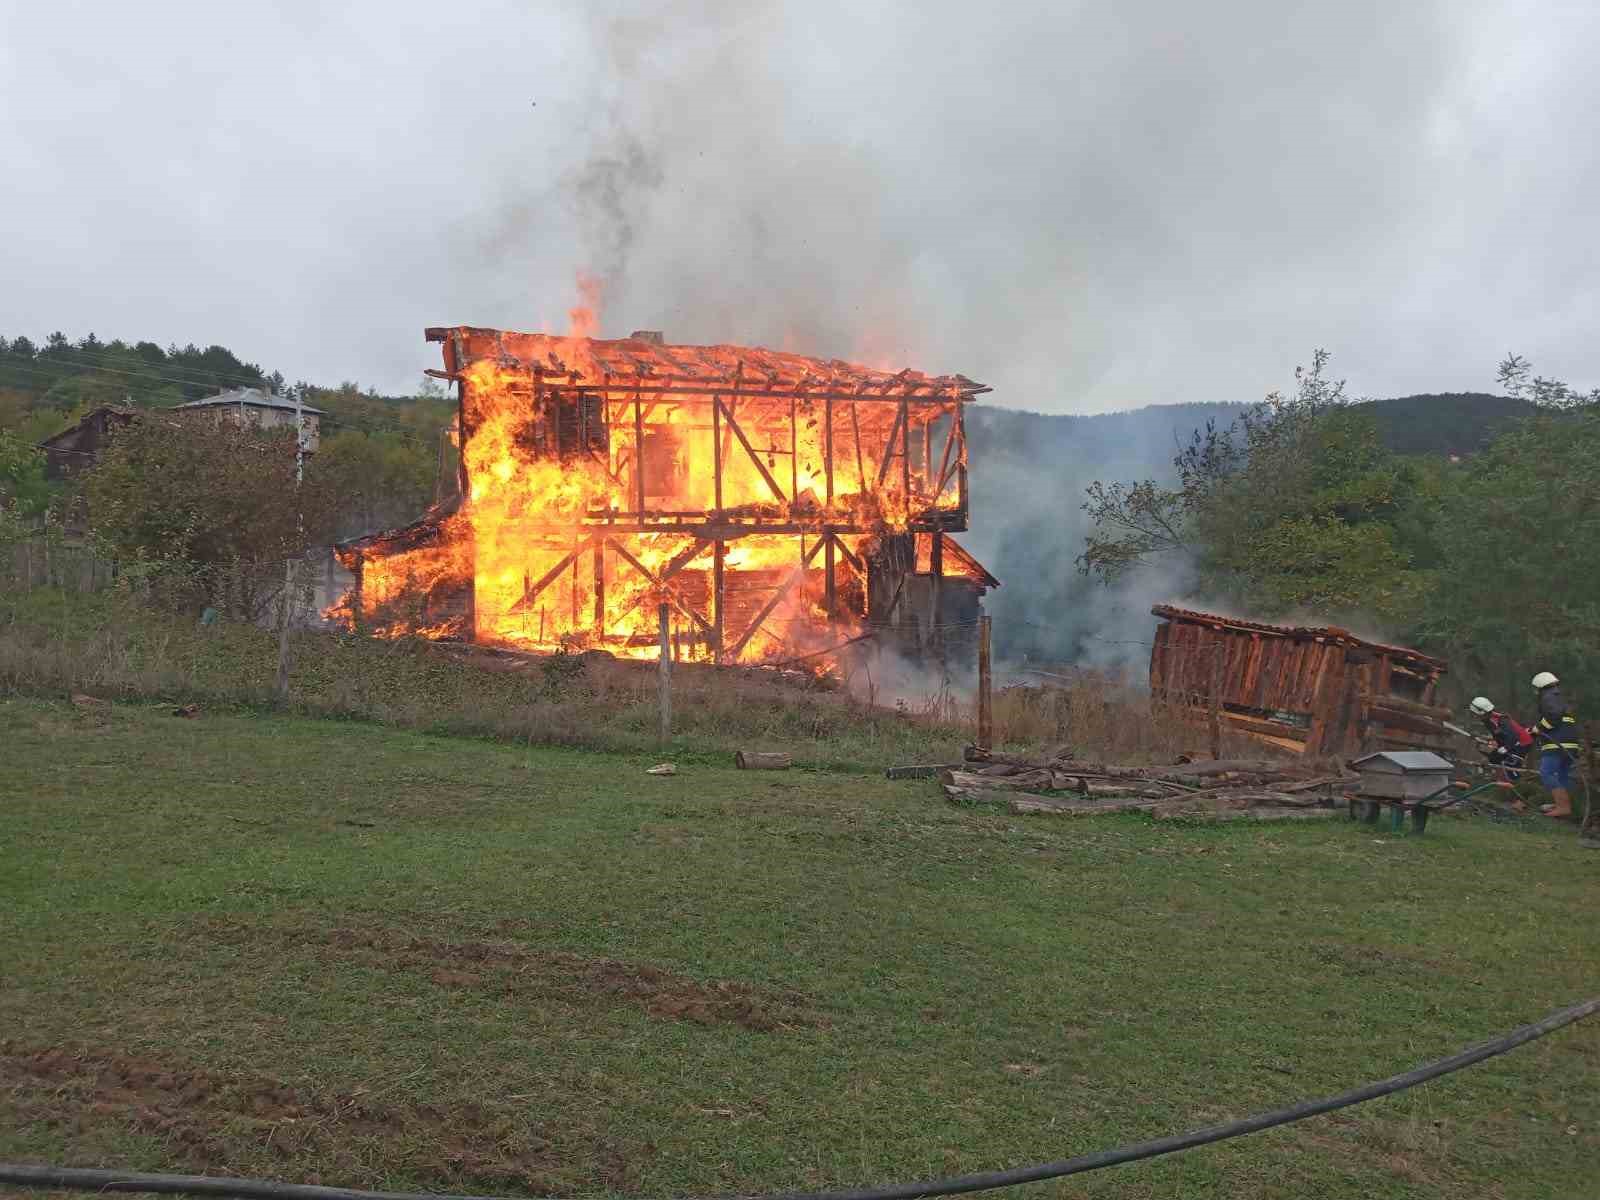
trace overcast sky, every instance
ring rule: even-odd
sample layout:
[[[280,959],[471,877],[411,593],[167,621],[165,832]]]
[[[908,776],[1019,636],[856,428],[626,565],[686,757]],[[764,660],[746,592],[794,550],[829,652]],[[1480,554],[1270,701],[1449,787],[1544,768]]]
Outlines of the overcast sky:
[[[994,403],[1054,412],[1092,412],[1164,401],[1257,399],[1322,344],[1359,395],[1489,389],[1500,354],[1515,348],[1548,375],[1598,385],[1600,5],[1593,0],[1128,0],[1075,3],[647,2],[44,3],[0,0],[0,333],[215,342],[291,377],[409,391],[437,357],[423,326],[462,323],[563,331],[581,270],[605,283],[602,335],[660,327],[672,341],[736,341],[969,375],[995,386]]]

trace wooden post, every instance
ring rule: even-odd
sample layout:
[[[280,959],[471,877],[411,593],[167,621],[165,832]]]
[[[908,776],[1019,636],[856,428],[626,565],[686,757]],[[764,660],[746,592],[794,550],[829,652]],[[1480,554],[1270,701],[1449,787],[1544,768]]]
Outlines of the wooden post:
[[[930,560],[931,620],[931,633],[934,645],[941,661],[944,657],[944,640],[942,628],[942,594],[943,556],[942,531],[937,530],[931,534]]]
[[[991,618],[987,615],[980,615],[978,626],[978,688],[977,745],[984,749],[992,749],[991,664]]]
[[[825,402],[824,453],[826,488],[826,505],[831,508],[833,501],[834,482],[833,477],[833,401],[830,396]]]
[[[714,492],[714,511],[720,516],[723,506],[722,465],[724,454],[720,421],[721,405],[720,397],[715,395],[712,398],[712,433]],[[720,551],[721,543],[719,539],[718,562],[719,581],[720,579]],[[719,589],[719,615],[718,622],[720,628],[720,586]]]
[[[659,740],[664,746],[671,738],[671,676],[672,662],[671,657],[669,604],[661,603],[658,607],[659,640],[658,689],[659,726]]]
[[[858,493],[865,496],[866,491],[864,462],[856,403],[852,400],[850,404],[850,409],[858,477]]]
[[[364,553],[358,549],[355,553],[352,572],[353,578],[351,596],[352,631],[359,634],[364,630]]]
[[[835,568],[835,534],[829,531],[824,534],[825,540],[825,611],[829,621],[836,619],[837,611]]]
[[[724,567],[726,550],[726,542],[720,537],[714,543],[713,597],[714,663],[721,665],[725,625]]]
[[[294,561],[291,557],[286,561],[275,686],[276,696],[280,703],[286,702],[288,697],[289,663],[289,634],[294,581]]]
[[[605,632],[605,591],[603,538],[597,535],[592,541],[592,565],[594,600],[594,633],[597,640],[603,639]]]
[[[574,633],[578,630],[580,619],[580,567],[579,560],[581,556],[575,553],[572,561],[570,587],[570,620],[571,628]],[[581,550],[581,545],[577,548]]]
[[[909,432],[910,416],[909,401],[903,397],[900,408],[902,475],[902,492],[905,499],[907,520],[909,520],[911,491],[910,476],[910,436]]]
[[[1211,756],[1213,760],[1221,760],[1221,718],[1222,654],[1223,644],[1219,636],[1214,638],[1212,650],[1212,664],[1209,694],[1209,727]]]
[[[643,456],[644,447],[643,434],[642,403],[640,393],[636,390],[634,405],[636,493],[639,517],[642,522],[646,507],[646,486]]]

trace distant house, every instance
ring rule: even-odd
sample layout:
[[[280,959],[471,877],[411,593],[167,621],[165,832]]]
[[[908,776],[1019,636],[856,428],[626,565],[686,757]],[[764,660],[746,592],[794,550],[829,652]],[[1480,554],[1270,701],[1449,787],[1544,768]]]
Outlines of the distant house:
[[[240,388],[177,406],[168,410],[183,415],[209,413],[261,428],[293,427],[296,417],[296,405],[292,400],[254,388]],[[301,444],[306,453],[315,453],[320,443],[320,418],[325,411],[303,404],[300,408],[302,416]]]
[[[46,478],[53,480],[61,480],[77,474],[94,464],[113,430],[127,425],[138,416],[137,410],[120,406],[102,406],[87,414],[72,426],[47,439],[40,444],[46,455]]]

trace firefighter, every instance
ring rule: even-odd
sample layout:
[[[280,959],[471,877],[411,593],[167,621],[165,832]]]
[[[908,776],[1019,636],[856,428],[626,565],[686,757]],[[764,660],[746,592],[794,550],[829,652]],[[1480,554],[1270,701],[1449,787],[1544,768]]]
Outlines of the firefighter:
[[[1544,786],[1551,794],[1553,803],[1542,807],[1541,811],[1552,818],[1571,819],[1572,809],[1570,792],[1572,768],[1580,749],[1578,722],[1560,694],[1558,677],[1545,670],[1533,676],[1532,685],[1538,694],[1538,716],[1531,730],[1540,748],[1540,778]]]
[[[1482,720],[1489,734],[1479,745],[1491,764],[1497,768],[1497,776],[1502,785],[1509,788],[1516,782],[1514,778],[1522,769],[1533,744],[1533,736],[1526,728],[1506,714],[1499,712],[1488,698],[1479,695],[1470,702],[1471,711]],[[1513,798],[1513,806],[1519,809],[1525,807],[1520,798]]]

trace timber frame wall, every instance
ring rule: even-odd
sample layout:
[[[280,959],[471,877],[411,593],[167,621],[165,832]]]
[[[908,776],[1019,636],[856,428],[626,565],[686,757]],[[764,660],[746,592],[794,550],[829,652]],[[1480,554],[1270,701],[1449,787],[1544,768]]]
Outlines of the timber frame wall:
[[[645,636],[618,631],[619,615],[606,612],[606,589],[620,570],[635,573],[683,618],[686,638],[704,646],[714,662],[734,662],[778,605],[804,583],[820,584],[826,614],[883,624],[905,619],[905,575],[917,573],[913,546],[931,538],[932,626],[940,627],[940,579],[957,576],[986,587],[998,583],[946,535],[967,529],[969,512],[964,405],[991,389],[959,375],[931,377],[908,370],[894,373],[747,347],[666,345],[653,334],[604,342],[461,326],[426,330],[442,348],[445,368],[427,373],[458,385],[459,494],[413,526],[342,543],[339,557],[356,573],[355,612],[360,621],[362,560],[426,546],[440,537],[441,524],[471,492],[466,453],[480,418],[473,367],[492,364],[499,398],[509,393],[527,406],[530,454],[553,459],[590,458],[610,474],[627,503],[589,510],[576,521],[518,526],[552,565],[527,580],[517,607],[531,612],[545,590],[570,576],[575,608],[581,570],[592,645]],[[646,437],[657,427],[710,429],[712,504],[702,508],[676,508],[650,503],[670,490],[653,478]],[[792,565],[761,605],[731,603],[724,560],[739,538],[775,534],[794,538]],[[729,455],[758,475],[765,492],[756,503],[724,504]],[[801,427],[820,430],[821,488],[801,491]],[[636,554],[640,535],[678,538],[682,544],[654,571]],[[462,632],[472,641],[480,634],[473,578],[464,583]],[[659,426],[667,407],[680,410],[678,426]],[[858,602],[841,609],[843,591]]]
[[[1450,738],[1437,722],[1450,718],[1450,710],[1435,704],[1438,681],[1448,668],[1446,662],[1410,649],[1362,639],[1343,629],[1278,626],[1158,605],[1151,612],[1164,622],[1158,627],[1151,656],[1150,683],[1153,698],[1199,717],[1216,705],[1225,726],[1286,749],[1314,755],[1349,755],[1373,749],[1448,749]]]

